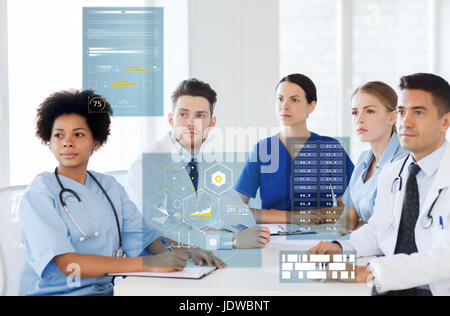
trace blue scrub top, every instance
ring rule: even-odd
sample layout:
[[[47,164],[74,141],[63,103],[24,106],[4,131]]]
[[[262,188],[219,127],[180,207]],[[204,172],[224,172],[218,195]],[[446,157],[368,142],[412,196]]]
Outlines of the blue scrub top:
[[[327,188],[322,181],[327,175],[322,174],[321,170],[327,167],[323,164],[327,161],[326,156],[339,152],[341,156],[339,169],[341,181],[341,186],[333,192],[337,197],[343,194],[350,180],[354,166],[344,149],[336,139],[312,133],[310,138],[306,142],[294,161],[287,149],[281,141],[278,134],[258,142],[254,147],[240,177],[235,186],[235,190],[254,199],[259,188],[262,204],[262,209],[277,209],[281,210],[304,209],[311,209],[319,207],[328,207],[319,202]],[[313,173],[312,177],[305,177],[305,186],[292,181],[294,162],[296,170],[307,171]],[[334,149],[327,149],[320,144],[331,144]],[[299,201],[309,201],[305,204],[299,205]],[[310,148],[315,148],[313,154]]]
[[[93,225],[94,232],[90,231],[89,224],[77,200],[70,194],[64,195],[66,203],[70,212],[84,231],[88,234],[98,232],[99,236],[80,242],[81,233],[76,227],[60,203],[59,196],[61,189],[54,174],[46,172],[38,175],[24,193],[19,212],[22,229],[22,240],[25,246],[27,260],[22,273],[20,295],[112,295],[113,289],[111,285],[112,277],[106,276],[95,278],[74,279],[63,275],[52,259],[56,256],[69,253],[96,255],[113,257],[119,246],[119,240],[114,213],[110,204],[98,185],[88,176],[84,185],[64,176],[60,176],[63,186],[76,192],[79,196]],[[110,197],[117,211],[122,234],[123,248],[129,257],[138,257],[146,247],[162,235],[158,232],[144,224],[141,216],[136,207],[129,199],[124,189],[113,177],[91,172],[101,184]]]
[[[391,138],[385,149],[373,175],[366,183],[365,180],[371,164],[374,158],[374,153],[370,150],[364,152],[360,155],[348,187],[343,199],[344,204],[348,207],[355,209],[364,223],[368,223],[373,213],[377,194],[378,179],[383,168],[398,160],[407,156],[408,152],[403,149],[400,145],[398,137],[395,132],[391,137]]]

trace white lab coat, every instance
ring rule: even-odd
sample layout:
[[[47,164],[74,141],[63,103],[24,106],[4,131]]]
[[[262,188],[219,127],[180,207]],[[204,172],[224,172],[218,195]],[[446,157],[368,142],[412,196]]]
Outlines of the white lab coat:
[[[411,255],[400,254],[394,255],[397,239],[408,172],[408,167],[403,170],[403,190],[399,193],[391,193],[392,183],[398,175],[404,160],[397,161],[389,167],[384,170],[380,177],[374,215],[367,224],[351,234],[349,242],[343,242],[344,250],[349,243],[356,251],[359,256],[385,255],[370,262],[370,267],[375,277],[378,292],[407,289],[425,285],[429,285],[433,294],[446,296],[450,295],[450,189],[450,145],[447,143],[440,165],[432,185],[421,208],[415,231],[416,244],[419,252]],[[432,227],[424,230],[422,223],[441,189],[443,190],[432,211],[434,223]],[[444,229],[440,225],[439,220],[442,216]]]

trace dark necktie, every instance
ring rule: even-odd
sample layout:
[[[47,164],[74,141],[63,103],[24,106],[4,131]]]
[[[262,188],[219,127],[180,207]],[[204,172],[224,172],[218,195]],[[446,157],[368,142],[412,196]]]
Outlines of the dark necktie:
[[[412,163],[409,167],[409,174],[406,185],[406,189],[398,235],[394,254],[406,254],[408,255],[419,252],[418,251],[415,239],[415,228],[418,219],[420,208],[420,203],[418,186],[416,177],[421,169],[417,164]],[[391,291],[380,295],[384,296],[416,296],[420,293],[418,288],[413,288],[399,291]],[[374,295],[379,295],[374,288]]]
[[[198,164],[199,163],[195,162],[194,158],[192,158],[187,167],[189,171],[189,175],[196,192],[197,192],[198,186]]]
[[[409,255],[418,252],[415,239],[415,228],[418,219],[420,208],[420,203],[418,186],[416,177],[421,169],[418,165],[413,163],[409,167],[409,174],[406,185],[406,189],[401,218],[395,251],[395,254],[405,254]]]

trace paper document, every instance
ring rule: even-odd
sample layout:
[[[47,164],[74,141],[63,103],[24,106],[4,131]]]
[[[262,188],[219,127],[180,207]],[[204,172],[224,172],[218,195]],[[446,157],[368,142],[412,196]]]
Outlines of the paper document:
[[[257,225],[259,226],[268,227],[271,235],[277,234],[281,232],[287,232],[287,230],[292,231],[302,231],[303,229],[298,225],[277,224],[276,224],[260,224],[262,225]]]
[[[207,267],[196,266],[192,265],[192,266],[188,265],[183,271],[166,273],[148,272],[142,272],[122,273],[108,274],[111,276],[122,276],[145,277],[168,278],[194,279],[200,279],[208,275],[217,269],[217,267],[211,267],[207,266]]]

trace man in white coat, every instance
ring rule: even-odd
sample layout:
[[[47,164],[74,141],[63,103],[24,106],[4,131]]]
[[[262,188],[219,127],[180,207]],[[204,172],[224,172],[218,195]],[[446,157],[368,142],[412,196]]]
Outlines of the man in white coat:
[[[373,295],[411,296],[450,295],[450,146],[446,140],[446,134],[450,124],[450,88],[448,82],[436,75],[420,73],[402,77],[400,85],[401,92],[397,109],[398,113],[397,129],[402,147],[410,152],[409,157],[394,163],[383,171],[380,177],[374,215],[366,225],[351,234],[349,239],[344,241],[321,242],[309,251],[313,253],[337,253],[348,250],[356,250],[358,256],[379,256],[366,266],[357,268],[357,282],[369,282],[374,285]]]
[[[172,95],[172,111],[167,115],[171,130],[165,137],[151,145],[133,164],[128,173],[128,185],[131,198],[155,226],[169,235],[176,228],[178,232],[182,229],[181,234],[192,236],[199,242],[208,239],[205,246],[209,250],[208,246],[218,249],[249,248],[263,248],[270,240],[270,231],[265,227],[256,227],[251,211],[245,212],[247,216],[234,216],[233,225],[227,225],[223,221],[212,220],[219,209],[216,197],[212,197],[206,190],[202,190],[207,184],[204,175],[210,167],[216,165],[215,161],[208,163],[205,158],[204,150],[210,131],[216,124],[216,118],[213,114],[217,96],[216,92],[206,83],[196,79],[189,79],[181,82]],[[248,207],[242,203],[238,194],[232,189],[220,196],[226,198],[232,205],[232,209]],[[218,180],[217,187],[221,186],[225,181],[225,175],[220,172],[213,178]],[[183,206],[193,213],[186,216],[186,212],[182,212]],[[199,228],[189,224],[193,221]],[[147,205],[141,205],[144,198]],[[153,214],[157,214],[157,218],[152,218]],[[182,242],[189,243],[188,239]]]

